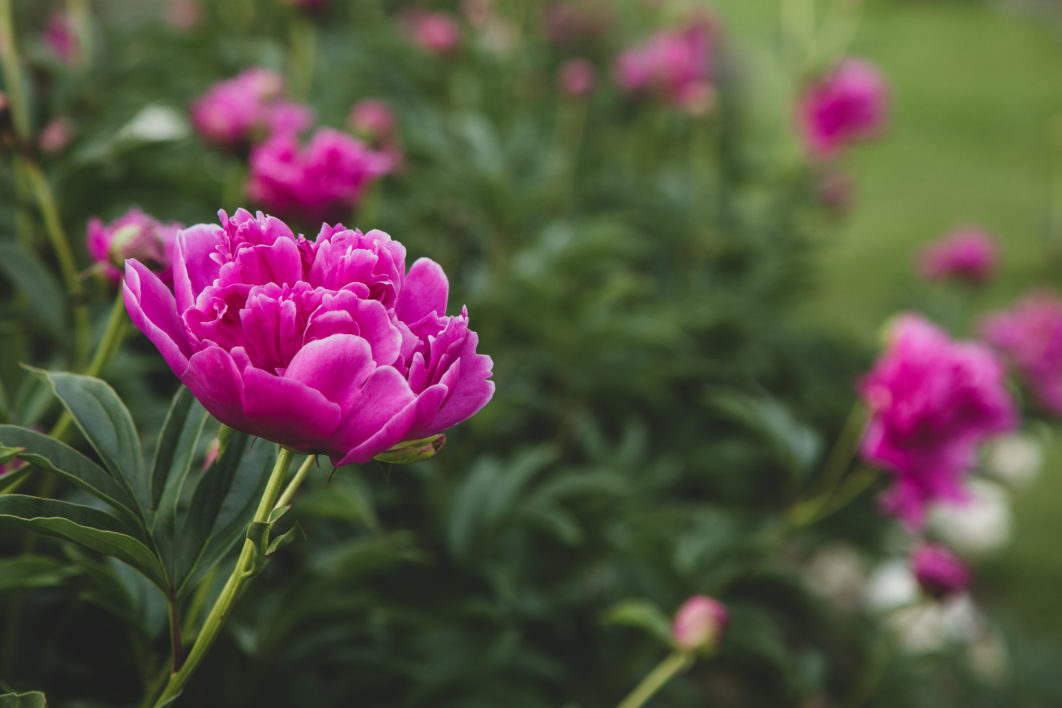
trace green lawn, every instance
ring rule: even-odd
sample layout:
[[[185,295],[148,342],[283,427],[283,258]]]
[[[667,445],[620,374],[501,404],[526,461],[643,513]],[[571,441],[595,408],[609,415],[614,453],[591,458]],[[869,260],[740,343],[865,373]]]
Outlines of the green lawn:
[[[1036,284],[1060,285],[1059,261],[1049,256],[1047,228],[1052,161],[1048,127],[1062,110],[1062,29],[1035,17],[974,0],[879,0],[869,2],[852,51],[873,60],[887,76],[892,89],[892,113],[885,139],[854,149],[841,165],[856,179],[855,203],[850,217],[833,233],[824,235],[820,286],[802,314],[862,337],[871,338],[889,315],[901,309],[916,308],[953,316],[948,324],[954,328],[968,327],[968,312],[1007,303]],[[1056,638],[1062,636],[1062,614],[1058,607],[1058,588],[1062,586],[1062,559],[1057,539],[1062,538],[1062,453],[1057,443],[1039,483],[1015,499],[1016,537],[1012,546],[983,568],[986,581],[1005,604],[1014,608],[1026,624]],[[1002,274],[993,286],[970,302],[925,285],[912,273],[911,262],[920,246],[958,224],[980,224],[998,235],[1003,249]],[[755,53],[778,40],[777,3],[764,0],[720,0],[716,3],[732,40]],[[763,91],[777,90],[768,80]]]

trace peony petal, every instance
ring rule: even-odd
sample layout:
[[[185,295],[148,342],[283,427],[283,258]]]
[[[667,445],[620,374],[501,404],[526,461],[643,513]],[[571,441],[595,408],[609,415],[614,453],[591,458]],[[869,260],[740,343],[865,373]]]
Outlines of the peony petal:
[[[191,357],[186,372],[181,378],[184,383],[209,412],[222,423],[240,430],[253,431],[252,425],[243,408],[243,398],[244,384],[236,364],[228,352],[218,346],[209,346]]]
[[[320,392],[325,398],[339,405],[344,411],[348,410],[374,368],[370,344],[360,337],[347,334],[338,334],[311,342],[301,348],[291,361],[284,375]]]
[[[243,410],[252,424],[248,429],[261,437],[282,443],[294,445],[302,449],[313,449],[332,435],[339,424],[341,411],[340,406],[330,401],[320,392],[295,379],[272,375],[257,368],[249,367],[243,372]]]
[[[396,313],[400,320],[409,324],[416,323],[429,313],[433,312],[440,317],[444,315],[448,296],[448,281],[440,265],[427,258],[420,258],[412,266],[406,275],[395,306]]]
[[[200,224],[183,230],[178,234],[174,267],[174,290],[178,311],[183,312],[194,305],[198,294],[205,288],[213,283],[217,277],[221,264],[218,254],[227,240],[224,230],[216,225]]]
[[[138,261],[130,259],[126,263],[126,275],[123,290],[123,299],[127,310],[133,322],[157,347],[169,366],[179,378],[183,378],[192,350],[187,331],[177,313],[173,295],[157,276]]]
[[[446,394],[445,386],[438,385],[429,388],[391,417],[381,428],[365,441],[351,448],[347,454],[337,461],[333,457],[333,464],[337,466],[366,462],[404,440],[422,437],[410,432],[416,429],[425,427],[424,421],[429,421],[434,418]]]
[[[359,461],[364,461],[405,438],[408,430],[414,419],[395,422],[395,417],[416,400],[402,375],[391,366],[376,368],[344,408],[344,418],[329,445],[330,449],[341,451],[332,457],[345,459],[343,452],[363,448],[365,444],[386,429],[392,432],[384,434],[384,439],[389,442]]]

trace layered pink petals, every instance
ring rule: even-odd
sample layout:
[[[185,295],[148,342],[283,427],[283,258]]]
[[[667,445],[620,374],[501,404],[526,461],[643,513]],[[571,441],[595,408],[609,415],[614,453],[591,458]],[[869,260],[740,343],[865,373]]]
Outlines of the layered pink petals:
[[[87,227],[86,246],[89,254],[106,277],[114,283],[121,283],[123,266],[127,258],[134,258],[156,271],[167,285],[172,283],[172,262],[175,256],[176,236],[182,225],[175,223],[161,223],[135,207],[122,216],[107,224],[97,219],[90,220]]]
[[[477,412],[492,397],[491,358],[476,353],[477,337],[468,327],[467,313],[445,316],[449,283],[438,264],[420,258],[406,274],[405,249],[386,234],[325,226],[315,242],[296,235],[277,219],[240,210],[230,218],[221,212],[221,225],[200,225],[182,231],[178,239],[173,293],[144,265],[134,260],[127,263],[124,299],[134,323],[156,344],[173,370],[215,417],[231,426],[303,451],[327,453],[336,464],[365,462],[401,442],[437,434]]]
[[[896,475],[895,484],[883,499],[884,509],[916,527],[921,524],[927,505],[939,501],[954,501],[964,499],[963,480],[974,462],[977,446],[988,438],[1016,427],[1017,415],[1006,388],[1003,369],[990,350],[976,343],[952,341],[946,334],[919,316],[908,315],[898,318],[891,327],[889,347],[860,385],[860,392],[872,415],[862,444],[862,455],[867,461],[885,467]]]
[[[992,236],[985,232],[974,228],[965,228],[953,232],[927,246],[921,253],[919,259],[919,271],[930,280],[953,279],[979,285],[989,280],[994,273],[998,260],[998,249]]]
[[[872,137],[881,130],[887,117],[887,89],[884,79],[874,66],[865,61],[849,58],[839,63],[833,71],[808,86],[798,106],[799,127],[808,152],[817,159],[834,158],[847,143]]]
[[[247,70],[235,77],[215,84],[190,107],[190,117],[196,130],[204,140],[217,145],[234,148],[244,146],[271,135],[293,133],[307,129],[313,122],[313,113],[308,107],[284,99],[284,80],[279,74],[263,68],[257,67]]]
[[[1028,295],[1012,308],[989,315],[981,325],[981,337],[1003,354],[1022,381],[1033,393],[1040,404],[1053,415],[1062,416],[1062,300],[1052,292],[1043,291]]]
[[[658,32],[644,42],[621,53],[615,64],[615,77],[622,89],[634,93],[655,92],[669,102],[694,113],[702,112],[708,108],[714,94],[713,73],[714,30],[711,22],[704,18],[696,18],[676,30]]]

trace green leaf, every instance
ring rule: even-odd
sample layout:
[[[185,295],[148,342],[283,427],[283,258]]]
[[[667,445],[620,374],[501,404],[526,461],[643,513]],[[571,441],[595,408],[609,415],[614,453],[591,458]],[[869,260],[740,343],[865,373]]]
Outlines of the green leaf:
[[[47,701],[44,693],[36,691],[21,693],[8,693],[0,696],[0,708],[47,708]]]
[[[671,644],[670,619],[655,603],[643,600],[626,600],[615,604],[604,613],[601,620],[603,624],[616,624],[640,628],[660,639],[667,644]]]
[[[40,320],[55,337],[65,340],[69,335],[66,305],[63,295],[65,288],[59,284],[48,268],[31,252],[16,242],[2,241],[0,245],[0,269],[17,289],[23,292],[31,307]]]
[[[179,518],[175,565],[176,569],[175,578],[179,593],[193,586],[198,578],[224,557],[236,542],[244,538],[264,488],[276,454],[276,445],[260,439],[252,439],[244,433],[237,433],[227,446],[226,450],[210,468],[204,472],[194,490],[191,503],[186,513]]]
[[[445,435],[440,433],[426,438],[402,442],[372,458],[380,463],[401,464],[409,464],[433,458],[445,443]]]
[[[131,415],[111,386],[100,379],[73,374],[37,370],[51,382],[53,390],[108,469],[130,489],[136,501],[141,516],[146,518],[146,510],[150,508],[149,482],[138,436]]]
[[[26,527],[39,533],[71,541],[85,547],[116,558],[136,569],[164,592],[168,592],[168,582],[162,564],[152,551],[136,535],[136,531],[118,518],[106,512],[90,507],[63,501],[13,494],[0,496],[0,520],[4,520]]]
[[[28,554],[15,557],[0,559],[0,593],[33,588],[55,587],[59,585],[76,572],[68,562],[53,557],[33,554]]]
[[[0,425],[0,446],[24,448],[19,457],[29,463],[55,474],[115,508],[126,522],[138,528],[144,528],[141,520],[135,511],[136,501],[127,485],[118,482],[106,471],[72,448],[48,436],[33,430],[16,426]]]
[[[208,417],[206,410],[198,402],[187,387],[182,386],[173,399],[158,440],[151,473],[151,496],[152,508],[157,512],[164,506],[162,499],[173,500],[179,495],[179,490],[191,467],[201,433]]]

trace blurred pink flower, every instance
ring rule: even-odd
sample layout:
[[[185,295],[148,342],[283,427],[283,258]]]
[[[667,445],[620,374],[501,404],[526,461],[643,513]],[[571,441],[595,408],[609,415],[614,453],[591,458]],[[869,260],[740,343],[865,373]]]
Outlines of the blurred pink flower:
[[[348,124],[355,133],[375,144],[388,142],[394,139],[396,135],[396,127],[394,115],[388,105],[383,101],[377,99],[367,98],[356,103],[351,109],[348,116]]]
[[[197,26],[202,19],[202,8],[198,0],[166,0],[165,17],[167,23],[172,27],[179,30],[188,30]]]
[[[216,83],[189,108],[195,130],[208,142],[228,147],[240,147],[278,132],[298,132],[307,128],[312,121],[312,112],[308,107],[284,100],[284,78],[273,71],[258,67],[245,71],[234,78]]]
[[[821,204],[838,213],[842,213],[847,211],[851,204],[854,187],[853,179],[849,175],[837,170],[828,170],[820,175],[814,185],[816,195]]]
[[[1062,301],[1053,293],[1043,291],[1030,294],[1009,310],[993,313],[986,317],[980,327],[981,338],[1002,353],[1039,402],[1053,415],[1062,416]]]
[[[988,281],[994,273],[998,260],[998,250],[994,239],[986,232],[972,228],[965,228],[953,232],[929,245],[919,255],[919,271],[927,278],[935,280],[951,278],[977,284]]]
[[[927,505],[939,501],[964,500],[963,478],[974,463],[977,446],[993,435],[1012,430],[1019,420],[1007,390],[1003,368],[989,348],[974,342],[957,342],[919,315],[909,314],[896,318],[889,327],[888,348],[858,387],[871,415],[860,450],[865,461],[882,466],[895,474],[895,482],[882,501],[885,512],[896,515],[913,527],[921,526]]]
[[[49,121],[41,130],[38,136],[38,145],[42,152],[49,154],[54,154],[62,151],[71,143],[75,130],[74,122],[69,118],[62,116]]]
[[[90,256],[100,267],[105,276],[114,283],[121,283],[125,259],[135,258],[153,271],[168,286],[172,286],[172,266],[176,236],[182,225],[177,223],[161,223],[137,208],[132,208],[124,215],[107,224],[96,218],[89,220],[87,228],[86,246]]]
[[[76,61],[80,49],[75,31],[67,14],[58,10],[50,15],[41,37],[43,43],[65,63],[70,64]]]
[[[590,62],[584,59],[570,59],[561,66],[558,81],[563,92],[574,97],[584,97],[592,92],[596,83],[596,70]]]
[[[714,649],[722,639],[729,621],[729,614],[725,606],[717,600],[704,595],[697,595],[688,599],[676,613],[671,626],[671,638],[675,646],[684,651],[698,651]]]
[[[448,14],[439,12],[429,12],[417,9],[405,11],[401,18],[401,25],[408,38],[417,46],[429,52],[436,54],[447,54],[457,50],[461,37],[460,28],[456,20]]]
[[[290,133],[277,135],[252,150],[250,158],[250,179],[247,186],[248,196],[269,210],[286,218],[294,218],[308,224],[337,221],[346,216],[372,182],[393,169],[393,160],[388,155],[373,150],[353,137],[330,128],[318,129],[306,147],[300,147],[297,137]]]
[[[676,30],[658,32],[641,44],[622,52],[616,61],[615,77],[622,88],[633,93],[655,92],[673,104],[693,112],[702,112],[708,108],[714,95],[714,87],[712,83],[714,25],[706,19],[698,17]]]
[[[965,564],[946,547],[933,544],[926,544],[917,548],[911,555],[911,569],[923,591],[928,595],[937,599],[945,599],[961,593],[969,586],[970,574]]]
[[[311,11],[321,10],[329,4],[330,0],[286,0],[289,4],[304,10]]]
[[[887,89],[884,79],[875,67],[863,60],[849,58],[844,60],[830,73],[808,86],[798,106],[799,125],[807,150],[818,159],[834,158],[841,148],[852,141],[872,137],[880,131],[887,117]]]

